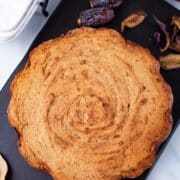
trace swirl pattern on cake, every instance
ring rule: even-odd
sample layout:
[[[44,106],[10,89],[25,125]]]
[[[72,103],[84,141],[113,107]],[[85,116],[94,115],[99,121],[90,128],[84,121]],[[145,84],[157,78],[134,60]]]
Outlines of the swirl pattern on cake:
[[[159,72],[159,64],[149,52],[149,51],[132,42],[126,41],[114,30],[102,28],[98,29],[88,28],[84,27],[70,31],[64,36],[46,42],[40,45],[30,53],[28,64],[15,78],[11,86],[12,97],[9,105],[8,114],[11,125],[16,129],[19,135],[19,148],[21,153],[33,167],[45,170],[51,174],[54,178],[60,180],[73,179],[82,180],[87,179],[104,180],[113,180],[128,177],[135,177],[143,173],[154,161],[158,146],[163,142],[170,132],[172,125],[171,116],[172,94],[170,89],[161,76]]]

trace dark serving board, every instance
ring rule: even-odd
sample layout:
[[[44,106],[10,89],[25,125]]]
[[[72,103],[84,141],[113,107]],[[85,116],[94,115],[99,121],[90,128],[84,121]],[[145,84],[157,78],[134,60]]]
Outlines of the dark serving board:
[[[17,135],[14,129],[10,127],[7,117],[7,107],[10,99],[9,88],[11,82],[14,76],[19,70],[23,68],[27,60],[27,54],[20,64],[16,69],[0,93],[0,151],[7,161],[9,166],[9,169],[7,177],[8,180],[48,180],[52,179],[49,175],[41,171],[31,168],[21,155],[19,153],[17,147]],[[144,0],[124,0],[124,4],[116,10],[116,18],[106,27],[110,27],[119,31],[120,29],[120,21],[130,13],[136,10],[145,10],[149,15],[146,21],[141,25],[134,29],[130,30],[126,30],[123,34],[125,38],[136,42],[149,49],[155,57],[159,57],[159,48],[153,42],[152,36],[154,31],[157,31],[158,29],[155,25],[152,17],[153,13],[167,24],[169,24],[171,20],[172,15],[180,15],[180,12],[169,5],[165,1],[161,0],[150,0],[152,1]],[[89,7],[88,0],[64,0],[59,6],[54,13],[46,25],[40,33],[37,38],[31,46],[30,50],[37,45],[46,40],[54,38],[64,33],[73,28],[77,27],[76,22],[79,12]],[[174,119],[174,128],[179,124],[178,120],[180,117],[180,85],[179,81],[180,75],[180,70],[174,70],[172,71],[162,71],[162,74],[166,80],[171,86],[173,91],[174,97],[173,115]],[[148,171],[146,171],[142,176],[137,178],[139,180],[147,179]],[[161,148],[161,153],[165,146],[165,143]]]

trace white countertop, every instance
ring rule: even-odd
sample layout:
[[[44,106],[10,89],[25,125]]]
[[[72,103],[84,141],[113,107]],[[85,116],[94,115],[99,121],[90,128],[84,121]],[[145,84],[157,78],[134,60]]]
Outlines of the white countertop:
[[[0,90],[1,90],[8,78],[20,62],[26,53],[33,40],[39,32],[47,20],[48,18],[42,16],[40,11],[35,14],[36,17],[31,19],[30,23],[28,24],[26,28],[19,37],[12,41],[7,43],[0,43]],[[180,180],[180,126],[179,126],[173,135],[167,146],[160,157],[150,173],[150,176],[146,179],[151,180]],[[52,0],[54,1],[50,1],[48,8],[49,13],[51,14],[54,10],[57,5],[60,1],[61,0]],[[169,1],[171,0],[166,0]]]

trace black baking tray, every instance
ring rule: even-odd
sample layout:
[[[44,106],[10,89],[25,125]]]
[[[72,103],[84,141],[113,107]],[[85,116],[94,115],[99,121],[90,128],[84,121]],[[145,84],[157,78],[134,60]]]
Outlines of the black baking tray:
[[[23,68],[28,58],[28,52],[27,54],[22,60],[22,61],[13,73],[4,87],[0,93],[0,151],[7,161],[8,163],[9,169],[7,177],[8,180],[48,180],[53,179],[46,173],[35,169],[30,167],[23,157],[19,153],[17,147],[17,135],[14,129],[10,127],[7,117],[7,108],[10,98],[9,90],[10,84],[13,78],[19,70]],[[160,54],[158,46],[153,42],[153,32],[157,31],[158,29],[153,19],[153,14],[154,14],[163,21],[167,24],[170,24],[171,18],[174,15],[180,15],[180,12],[162,0],[153,0],[149,1],[141,0],[125,0],[122,6],[115,10],[116,14],[116,18],[112,22],[106,26],[120,31],[120,22],[130,13],[136,10],[144,10],[148,13],[148,17],[146,21],[141,25],[135,28],[130,30],[126,30],[123,34],[125,38],[136,42],[147,48],[151,51],[154,56],[158,58]],[[29,51],[42,42],[56,37],[67,32],[69,30],[77,27],[76,20],[80,12],[81,11],[89,8],[88,0],[63,0],[53,14],[32,45],[29,50]],[[180,75],[180,70],[173,70],[171,71],[161,71],[162,74],[167,82],[171,85],[174,96],[173,114],[174,122],[174,129],[179,125],[178,119],[180,118],[180,85],[179,81]],[[141,180],[146,179],[149,171],[148,169],[144,174],[135,180]],[[161,149],[158,155],[159,156],[165,147],[167,143],[161,146]]]

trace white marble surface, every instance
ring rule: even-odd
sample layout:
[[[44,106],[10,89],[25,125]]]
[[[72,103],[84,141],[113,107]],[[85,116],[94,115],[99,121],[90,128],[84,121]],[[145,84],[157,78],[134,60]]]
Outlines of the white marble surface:
[[[10,75],[20,62],[23,57],[28,49],[33,40],[34,39],[41,28],[45,23],[47,19],[47,18],[41,16],[40,12],[37,12],[21,35],[16,39],[10,42],[6,43],[0,43],[0,90],[4,85]],[[167,146],[158,160],[147,179],[148,180],[180,180],[180,126],[179,126],[173,135]],[[60,0],[51,0],[48,9],[51,14]],[[173,1],[171,0],[166,0],[169,1]]]

